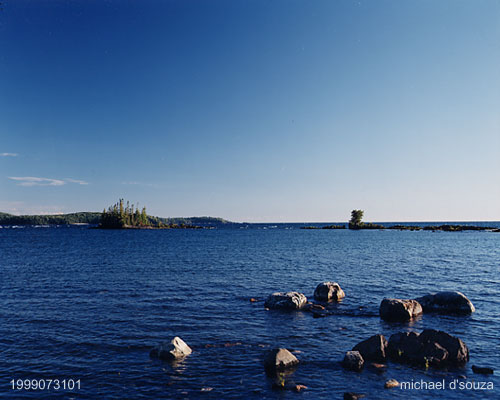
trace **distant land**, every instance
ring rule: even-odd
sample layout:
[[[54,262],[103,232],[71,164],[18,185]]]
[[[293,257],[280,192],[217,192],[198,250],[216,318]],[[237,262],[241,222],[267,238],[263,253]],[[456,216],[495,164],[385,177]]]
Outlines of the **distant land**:
[[[82,212],[54,215],[16,215],[0,212],[0,225],[62,225],[81,224],[98,225],[100,221],[102,212]],[[170,225],[193,225],[206,227],[232,224],[236,223],[221,218],[204,216],[202,217],[176,217],[172,218],[152,217],[165,224]]]

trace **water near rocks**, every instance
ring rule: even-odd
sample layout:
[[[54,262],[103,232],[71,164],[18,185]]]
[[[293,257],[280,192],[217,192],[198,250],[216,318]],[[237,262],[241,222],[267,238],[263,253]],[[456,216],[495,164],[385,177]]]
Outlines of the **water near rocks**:
[[[99,231],[80,227],[0,229],[1,300],[0,305],[0,397],[9,399],[34,398],[177,399],[268,398],[341,399],[345,392],[365,393],[369,399],[468,399],[494,398],[500,389],[499,370],[500,294],[500,234],[489,232],[302,230],[296,225],[256,225],[247,229]],[[366,368],[360,373],[345,370],[341,365],[345,352],[361,341],[379,332],[387,338],[397,331],[440,329],[462,339],[470,349],[470,361],[465,368],[450,371],[418,369],[389,362],[386,369]],[[384,322],[377,314],[383,297],[410,299],[443,290],[460,290],[473,302],[477,312],[467,316],[424,314],[409,322]],[[266,310],[263,303],[272,292],[299,291],[311,299],[317,284],[327,281],[338,282],[347,296],[323,318],[314,318],[310,312]],[[299,394],[275,389],[262,364],[267,351],[276,347],[288,348],[300,361],[298,368],[283,375],[285,386],[307,385]],[[80,390],[22,391],[10,389],[11,379],[80,379]],[[179,335],[194,351],[190,356],[171,364],[149,357],[152,347]],[[384,383],[391,378],[403,382],[445,382],[446,390],[384,389]],[[493,375],[473,374],[472,364],[496,369]],[[491,382],[493,390],[478,381]],[[448,384],[458,382],[453,390]]]

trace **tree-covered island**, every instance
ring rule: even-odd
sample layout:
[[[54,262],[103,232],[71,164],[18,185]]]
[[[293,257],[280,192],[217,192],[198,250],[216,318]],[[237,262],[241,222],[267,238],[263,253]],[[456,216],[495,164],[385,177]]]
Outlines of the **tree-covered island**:
[[[124,199],[119,199],[119,201],[113,205],[103,210],[99,224],[96,228],[105,229],[201,229],[201,226],[182,224],[164,223],[160,218],[148,215],[146,211],[146,207],[139,208],[139,205],[132,204],[128,201],[125,203]]]

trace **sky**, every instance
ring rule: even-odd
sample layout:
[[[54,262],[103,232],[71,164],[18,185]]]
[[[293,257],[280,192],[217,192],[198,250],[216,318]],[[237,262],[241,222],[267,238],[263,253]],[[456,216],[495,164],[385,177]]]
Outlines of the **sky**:
[[[122,198],[147,207],[148,214],[162,216],[218,216],[238,222],[311,222],[348,221],[351,209],[364,209],[366,221],[459,221],[500,220],[500,2],[496,0],[382,0],[376,1],[206,0],[4,0],[0,12],[0,211],[16,214],[62,213],[80,211],[99,211]]]

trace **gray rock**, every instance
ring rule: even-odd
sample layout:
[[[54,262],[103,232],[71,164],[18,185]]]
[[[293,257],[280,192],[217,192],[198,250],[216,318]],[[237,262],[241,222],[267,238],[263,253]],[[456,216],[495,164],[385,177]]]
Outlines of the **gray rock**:
[[[342,362],[342,365],[345,369],[358,372],[361,371],[364,365],[364,360],[359,351],[347,351],[344,358]]]
[[[314,292],[314,298],[319,301],[338,301],[345,297],[345,294],[338,283],[334,282],[324,282],[319,284],[316,288]]]
[[[150,353],[150,357],[158,358],[164,360],[172,360],[181,359],[191,354],[192,350],[182,339],[178,337],[174,337],[170,342],[163,343],[152,349]]]
[[[385,362],[386,356],[387,341],[383,335],[377,334],[357,344],[352,350],[360,353],[364,360],[378,362]]]
[[[475,312],[475,308],[471,301],[461,292],[453,291],[444,291],[420,297],[415,300],[421,304],[424,312],[434,312],[444,314],[470,314]]]
[[[266,355],[264,361],[264,365],[266,370],[272,372],[277,371],[281,371],[298,365],[299,361],[291,352],[284,348],[274,348],[276,349],[269,350]]]
[[[380,305],[379,312],[381,318],[387,321],[406,321],[410,320],[423,313],[422,307],[416,300],[412,300],[394,299],[384,298]]]
[[[291,310],[299,310],[303,308],[307,303],[307,299],[305,295],[301,293],[297,292],[277,292],[270,295],[265,302],[264,306],[270,309]]]

